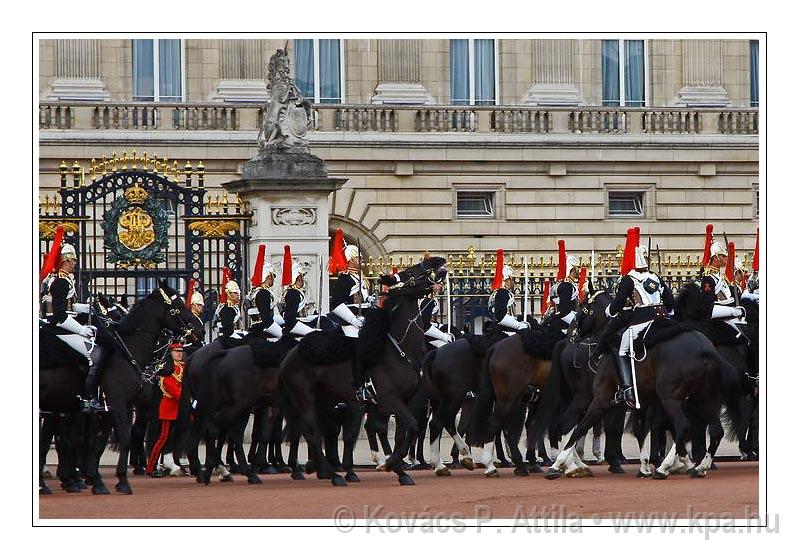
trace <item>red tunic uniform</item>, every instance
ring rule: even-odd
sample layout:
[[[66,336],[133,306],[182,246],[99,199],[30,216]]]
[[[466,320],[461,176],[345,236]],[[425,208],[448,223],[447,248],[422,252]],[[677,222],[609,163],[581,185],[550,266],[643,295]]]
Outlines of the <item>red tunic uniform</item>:
[[[183,362],[175,362],[173,372],[171,376],[161,378],[160,385],[163,395],[159,407],[159,420],[176,420],[178,416],[179,403],[180,399],[182,382],[183,366]]]

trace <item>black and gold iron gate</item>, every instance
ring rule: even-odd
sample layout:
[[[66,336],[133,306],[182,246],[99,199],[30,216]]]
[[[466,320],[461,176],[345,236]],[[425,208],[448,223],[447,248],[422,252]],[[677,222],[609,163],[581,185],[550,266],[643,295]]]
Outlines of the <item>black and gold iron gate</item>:
[[[237,196],[230,197],[223,191],[211,196],[204,186],[205,169],[201,161],[194,166],[188,162],[180,169],[177,162],[134,153],[91,162],[87,169],[75,162],[70,168],[64,161],[59,168],[60,186],[57,196],[40,199],[39,218],[40,247],[42,255],[48,250],[58,225],[63,225],[66,242],[73,244],[78,252],[78,265],[75,272],[80,297],[85,298],[92,294],[103,294],[133,301],[149,293],[162,278],[183,294],[190,278],[195,279],[209,305],[216,300],[225,266],[243,289],[243,267],[247,260],[248,225],[252,214]]]

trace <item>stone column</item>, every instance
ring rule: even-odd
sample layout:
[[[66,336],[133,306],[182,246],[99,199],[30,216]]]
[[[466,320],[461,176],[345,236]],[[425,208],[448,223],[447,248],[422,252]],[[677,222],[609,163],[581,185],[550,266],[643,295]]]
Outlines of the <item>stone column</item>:
[[[221,79],[211,99],[232,102],[263,102],[267,101],[266,84],[263,77],[266,73],[264,58],[264,46],[261,39],[224,39],[220,41]]]
[[[533,41],[533,55],[534,83],[527,93],[525,103],[530,105],[547,106],[583,105],[583,100],[575,83],[573,59],[576,41],[571,39],[539,39]]]
[[[433,99],[421,82],[420,57],[422,39],[389,39],[387,40],[378,40],[378,82],[372,102],[378,104],[433,104]]]
[[[51,83],[51,89],[44,99],[55,100],[110,101],[110,96],[100,75],[100,42],[96,39],[56,39],[55,44],[55,78]]]
[[[328,194],[340,189],[347,179],[328,177],[325,164],[317,157],[307,153],[280,152],[273,154],[262,155],[245,163],[242,170],[242,179],[222,184],[229,192],[237,193],[249,203],[254,212],[255,219],[250,228],[250,255],[254,262],[247,263],[247,275],[252,272],[259,244],[266,243],[266,255],[277,271],[278,285],[281,279],[283,248],[285,244],[290,245],[293,258],[303,264],[308,271],[306,275],[306,299],[316,310],[329,311],[329,293],[326,270],[321,274],[321,267],[327,267],[329,252],[329,216],[331,212]],[[321,276],[322,280],[322,304],[319,305]]]
[[[705,107],[725,107],[731,104],[728,94],[723,85],[722,49],[720,40],[682,40],[683,52],[682,60],[683,82],[683,87],[679,90],[676,105],[682,106]]]

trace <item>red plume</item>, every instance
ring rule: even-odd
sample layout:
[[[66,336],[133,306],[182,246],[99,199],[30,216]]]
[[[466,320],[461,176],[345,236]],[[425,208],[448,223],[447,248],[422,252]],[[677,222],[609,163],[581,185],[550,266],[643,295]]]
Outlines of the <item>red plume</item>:
[[[45,257],[40,274],[40,284],[44,279],[44,278],[54,270],[60,269],[61,261],[60,257],[64,234],[63,226],[59,225],[56,229],[54,239],[49,252]]]
[[[283,264],[282,273],[282,286],[286,286],[290,285],[294,283],[294,279],[292,277],[292,259],[290,247],[289,245],[285,245],[284,248]]]
[[[728,257],[725,275],[729,283],[733,282],[734,278],[735,264],[735,246],[734,242],[728,242]]]
[[[186,307],[190,309],[191,303],[191,299],[194,291],[194,287],[196,280],[190,277],[188,284],[186,296]]]
[[[563,281],[566,277],[566,255],[565,240],[558,240],[558,260],[558,269],[556,279],[556,281]]]
[[[497,252],[496,264],[494,277],[492,283],[492,290],[497,290],[502,286],[503,282],[502,274],[504,254],[504,249],[498,249]]]
[[[754,273],[759,271],[759,228],[757,228],[757,233],[755,247],[753,257],[752,269]]]
[[[713,224],[707,224],[706,229],[706,233],[702,265],[704,268],[707,267],[711,257],[710,252],[712,242],[713,238]]]
[[[227,303],[227,295],[225,289],[225,287],[231,278],[231,270],[227,267],[223,267],[223,273],[221,287],[219,294],[219,303],[223,304]]]
[[[582,301],[584,296],[584,288],[586,281],[587,275],[587,271],[586,267],[581,267],[580,272],[578,285],[579,297],[579,301]]]
[[[344,253],[344,243],[342,230],[340,228],[336,230],[328,266],[329,273],[334,274],[347,270],[347,260]]]
[[[620,265],[620,275],[622,276],[627,275],[629,271],[635,268],[635,250],[638,245],[638,228],[628,228],[627,233],[625,248],[621,264]]]
[[[545,280],[543,290],[541,301],[541,315],[544,315],[548,309],[550,297],[550,280]]]
[[[259,244],[257,256],[254,267],[253,274],[251,277],[251,286],[260,286],[263,281],[262,275],[263,267],[265,259],[265,254],[266,244]]]

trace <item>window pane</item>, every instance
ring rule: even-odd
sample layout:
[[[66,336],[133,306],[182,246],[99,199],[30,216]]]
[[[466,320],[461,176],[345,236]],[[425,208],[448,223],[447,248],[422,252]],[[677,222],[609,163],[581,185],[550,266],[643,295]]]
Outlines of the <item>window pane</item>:
[[[759,42],[755,40],[750,42],[750,78],[751,82],[750,87],[750,92],[751,106],[755,107],[759,107]]]
[[[625,41],[625,105],[635,107],[645,107],[644,93],[645,89],[644,85],[644,41],[639,40],[635,41]]]
[[[134,100],[139,101],[154,101],[154,79],[153,56],[153,40],[132,40],[133,60],[133,92]]]
[[[181,51],[180,40],[176,39],[168,40],[159,39],[159,97],[161,101],[169,101],[178,102],[182,100],[181,59]]]
[[[619,77],[619,44],[617,40],[603,40],[602,45],[602,77],[603,83],[602,106],[620,106]]]
[[[457,192],[457,217],[491,217],[494,215],[493,206],[493,199],[494,193],[468,192]]]
[[[609,216],[639,216],[643,215],[643,193],[609,192]]]
[[[469,64],[468,39],[450,40],[450,64],[451,86],[451,104],[456,105],[468,105],[470,97],[469,94]]]
[[[333,39],[319,39],[320,75],[320,103],[341,103],[340,72],[340,55],[339,40]]]
[[[307,98],[314,99],[314,63],[313,40],[310,39],[294,40],[295,50],[295,82],[302,95]]]
[[[494,40],[490,39],[480,39],[474,41],[475,67],[475,105],[495,105],[495,91]]]

